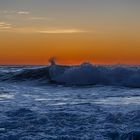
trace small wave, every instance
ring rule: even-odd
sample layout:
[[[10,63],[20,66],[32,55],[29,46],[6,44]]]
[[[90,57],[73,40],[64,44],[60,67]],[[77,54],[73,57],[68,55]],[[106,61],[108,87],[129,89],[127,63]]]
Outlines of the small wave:
[[[138,66],[133,67],[131,66],[97,66],[89,63],[85,63],[78,66],[68,66],[54,65],[45,67],[23,69],[19,71],[6,73],[0,73],[0,79],[4,81],[29,81],[33,80],[41,83],[43,82],[60,84],[67,85],[74,85],[78,86],[91,85],[109,85],[124,86],[129,87],[140,88],[140,67]]]

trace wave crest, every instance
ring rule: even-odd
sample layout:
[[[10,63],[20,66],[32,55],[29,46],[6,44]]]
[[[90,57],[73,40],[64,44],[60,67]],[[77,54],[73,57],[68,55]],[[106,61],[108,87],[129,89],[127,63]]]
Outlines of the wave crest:
[[[54,65],[40,68],[28,69],[23,69],[23,70],[11,73],[1,73],[1,80],[16,81],[24,81],[35,80],[41,82],[51,82],[59,84],[70,85],[78,85],[76,86],[85,85],[113,85],[140,88],[140,67],[138,66],[97,66],[89,63],[85,63],[78,66],[68,66]]]

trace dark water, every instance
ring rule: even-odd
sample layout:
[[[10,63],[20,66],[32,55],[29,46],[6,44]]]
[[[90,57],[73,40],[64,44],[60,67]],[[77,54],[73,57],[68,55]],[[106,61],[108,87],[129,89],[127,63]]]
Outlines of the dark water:
[[[108,86],[104,84],[100,85],[90,85],[86,84],[85,86],[73,86],[67,84],[63,85],[62,80],[66,80],[66,83],[70,82],[67,75],[62,78],[57,78],[57,73],[64,73],[65,70],[70,68],[65,67],[56,69],[50,72],[48,67],[33,67],[29,66],[17,67],[0,66],[0,76],[1,74],[0,81],[0,140],[64,140],[133,140],[140,140],[140,88],[135,88],[127,85],[122,86],[118,85],[110,85],[108,81]],[[139,72],[139,66],[134,68],[129,69],[129,73],[134,74],[130,78],[137,74],[137,87],[140,84],[138,80]],[[123,76],[123,80],[119,80],[123,83],[127,83],[121,81],[125,81],[126,76]],[[73,73],[66,72],[73,77]],[[114,83],[116,79],[113,79]],[[58,83],[60,79],[60,85]],[[91,82],[91,78],[89,81]],[[79,81],[80,84],[80,78]]]

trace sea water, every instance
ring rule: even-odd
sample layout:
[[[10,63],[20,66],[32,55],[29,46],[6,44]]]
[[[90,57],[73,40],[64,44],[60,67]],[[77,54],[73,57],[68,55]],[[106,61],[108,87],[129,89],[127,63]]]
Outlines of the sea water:
[[[70,140],[140,140],[140,89],[137,82],[136,87],[132,84],[133,86],[114,84],[109,84],[110,82],[106,84],[95,84],[95,79],[93,84],[91,84],[91,79],[87,80],[90,84],[77,84],[77,80],[75,85],[71,83],[75,82],[71,81],[67,84],[69,80],[67,75],[65,84],[61,83],[65,76],[61,79],[61,77],[57,77],[55,82],[54,75],[58,75],[64,73],[68,68],[63,68],[63,70],[58,69],[58,74],[57,69],[53,70],[53,76],[51,75],[52,71],[48,74],[48,67],[44,66],[1,66],[0,69],[0,140]],[[134,75],[139,74],[136,70],[140,67],[136,67],[134,70]],[[75,69],[79,71],[79,67],[77,68],[70,68],[71,70]],[[90,70],[85,69],[84,71],[92,72],[90,68]],[[70,73],[73,78],[76,75]],[[138,76],[135,81],[138,80]],[[81,82],[79,78],[79,83]],[[57,81],[61,81],[60,83]]]

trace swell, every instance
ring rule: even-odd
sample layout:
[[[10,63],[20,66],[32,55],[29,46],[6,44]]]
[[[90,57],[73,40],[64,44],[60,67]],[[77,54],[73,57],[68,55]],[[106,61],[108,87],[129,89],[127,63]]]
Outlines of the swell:
[[[2,73],[0,75],[1,76],[0,80],[3,81],[13,81],[17,82],[15,81],[19,82],[22,81],[26,81],[41,80],[48,80],[50,79],[49,74],[49,67],[42,67],[44,68],[39,68],[31,69],[33,68],[29,69],[23,69],[19,71],[12,72]]]
[[[98,66],[87,63],[85,63],[78,66],[67,66],[55,65],[38,68],[23,69],[19,71],[11,72],[5,72],[7,73],[1,72],[0,75],[0,81],[10,81],[8,82],[17,81],[17,82],[24,81],[32,81],[42,83],[42,82],[47,83],[53,83],[67,85],[74,85],[78,86],[91,85],[110,85],[125,86],[129,87],[140,88],[140,67],[138,66],[133,67],[131,66]]]

